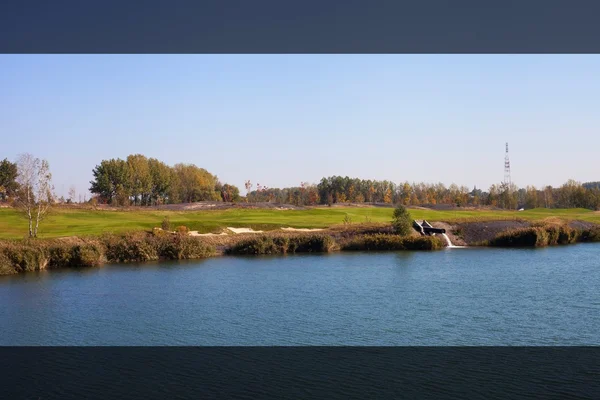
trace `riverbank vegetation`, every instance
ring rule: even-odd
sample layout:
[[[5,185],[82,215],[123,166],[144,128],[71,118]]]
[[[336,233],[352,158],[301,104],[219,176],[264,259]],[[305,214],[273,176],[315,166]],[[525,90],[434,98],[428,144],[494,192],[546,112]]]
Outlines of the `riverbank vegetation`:
[[[408,236],[390,235],[380,233],[376,234],[361,235],[349,240],[342,246],[342,250],[349,251],[379,251],[402,250],[437,250],[445,247],[445,241],[438,236]]]
[[[173,235],[155,235],[145,232],[137,232],[118,235],[103,235],[99,237],[70,238],[69,240],[52,239],[44,240],[0,241],[0,275],[47,269],[64,268],[77,268],[98,266],[108,263],[144,262],[162,259],[169,260],[196,259],[208,257],[216,254],[215,247],[196,238],[177,234]]]
[[[171,233],[160,229],[114,234],[56,239],[0,240],[0,275],[56,268],[80,268],[100,266],[106,263],[124,263],[163,260],[199,259],[221,254],[247,255],[309,253],[326,253],[336,251],[387,251],[410,250],[436,250],[444,248],[447,243],[439,236],[419,236],[414,230],[407,235],[398,235],[390,222],[340,225],[318,232],[277,231],[258,233],[233,234],[209,236],[190,236],[187,230],[180,229]],[[563,244],[600,241],[600,227],[592,225],[579,228],[573,228],[559,220],[551,222],[538,222],[522,228],[502,230],[491,240],[479,243],[469,243],[469,245],[485,245],[501,247],[536,247]],[[454,226],[460,231],[466,226],[460,223]],[[487,224],[471,222],[467,224]]]
[[[565,224],[557,223],[538,223],[531,226],[522,228],[508,230],[500,233],[493,239],[483,244],[496,247],[541,247],[586,242],[600,242],[600,226],[581,229],[572,228]]]

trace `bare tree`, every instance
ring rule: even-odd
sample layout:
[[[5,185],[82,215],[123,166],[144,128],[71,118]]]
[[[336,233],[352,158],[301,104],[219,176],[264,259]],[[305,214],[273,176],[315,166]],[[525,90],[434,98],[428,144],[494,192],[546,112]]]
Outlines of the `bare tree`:
[[[247,193],[246,200],[248,203],[248,198],[252,187],[253,185],[250,180],[249,180],[245,182],[245,186]]]
[[[49,169],[49,163],[45,160],[41,160],[27,153],[18,156],[17,165],[18,170],[17,181],[20,187],[17,198],[17,203],[26,215],[28,219],[29,227],[29,237],[37,237],[40,222],[44,219],[52,203],[54,202],[53,187],[51,181],[52,176]]]
[[[75,186],[71,186],[68,193],[68,198],[72,204],[73,202],[74,204],[76,197],[76,190]]]

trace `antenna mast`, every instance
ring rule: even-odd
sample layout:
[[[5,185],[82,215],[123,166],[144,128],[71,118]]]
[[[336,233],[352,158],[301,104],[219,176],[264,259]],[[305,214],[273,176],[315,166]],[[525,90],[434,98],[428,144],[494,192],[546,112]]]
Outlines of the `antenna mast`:
[[[504,183],[508,184],[509,188],[511,185],[511,178],[510,165],[509,154],[508,143],[506,143],[505,157],[504,170]]]

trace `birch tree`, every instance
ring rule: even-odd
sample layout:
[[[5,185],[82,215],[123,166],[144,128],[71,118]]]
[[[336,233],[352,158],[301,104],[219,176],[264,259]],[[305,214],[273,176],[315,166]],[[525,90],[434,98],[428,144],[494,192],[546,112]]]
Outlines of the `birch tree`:
[[[37,237],[40,223],[47,214],[54,199],[52,181],[51,183],[52,176],[49,169],[49,163],[45,160],[41,160],[28,153],[19,156],[17,163],[17,167],[18,171],[17,180],[19,187],[17,198],[17,203],[28,219],[28,231],[29,237]]]
[[[71,186],[68,193],[68,199],[70,203],[74,203],[76,199],[76,190],[75,186]]]

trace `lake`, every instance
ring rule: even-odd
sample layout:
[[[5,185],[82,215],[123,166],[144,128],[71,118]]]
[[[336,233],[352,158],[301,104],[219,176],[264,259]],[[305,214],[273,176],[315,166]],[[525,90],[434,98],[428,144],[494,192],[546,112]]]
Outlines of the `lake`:
[[[579,244],[569,246],[532,249],[465,248],[426,252],[346,253],[248,257],[222,257],[196,261],[118,265],[80,270],[44,271],[0,278],[1,326],[0,345],[363,345],[600,345],[600,244]]]

